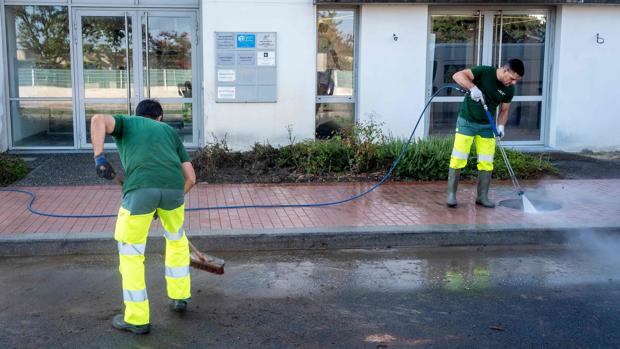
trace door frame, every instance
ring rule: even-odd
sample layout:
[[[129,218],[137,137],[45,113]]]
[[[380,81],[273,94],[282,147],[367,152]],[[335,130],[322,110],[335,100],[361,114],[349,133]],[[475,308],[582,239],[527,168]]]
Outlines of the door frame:
[[[80,8],[74,8],[72,15],[74,22],[74,37],[75,47],[73,59],[76,79],[75,88],[75,92],[76,100],[74,114],[75,118],[74,122],[77,126],[77,146],[81,149],[92,149],[92,144],[87,143],[86,136],[87,132],[86,127],[86,112],[85,108],[87,103],[123,103],[128,104],[140,100],[141,96],[141,92],[139,88],[141,79],[141,72],[139,58],[137,53],[141,52],[139,45],[140,41],[135,38],[141,38],[141,25],[136,26],[138,11],[120,9],[116,10],[104,9]],[[128,66],[127,79],[133,79],[133,95],[126,98],[85,98],[83,47],[82,22],[81,19],[88,16],[99,17],[125,17],[132,18],[132,43],[130,43],[133,54],[131,58],[134,73],[130,74],[131,70]],[[114,143],[104,143],[104,149],[115,148]],[[127,47],[126,58],[129,53],[130,47]],[[131,91],[131,80],[128,86],[129,91]]]
[[[478,54],[479,64],[494,65],[493,58],[493,46],[494,42],[493,31],[494,16],[499,13],[508,14],[543,14],[547,15],[544,58],[543,79],[543,94],[534,99],[530,96],[517,96],[513,97],[513,102],[528,101],[541,101],[540,139],[533,141],[506,141],[502,144],[509,146],[547,146],[549,141],[550,105],[551,72],[553,68],[552,55],[554,45],[555,13],[552,8],[539,6],[530,8],[522,6],[499,6],[485,5],[483,6],[462,6],[452,7],[448,9],[440,7],[430,7],[428,13],[427,48],[426,101],[432,94],[432,75],[432,65],[429,58],[434,54],[428,38],[432,32],[432,15],[464,15],[468,14],[475,15],[479,13],[482,17],[482,28],[477,29],[482,36],[482,40],[478,40],[479,49],[482,54]],[[425,114],[424,133],[425,138],[430,137],[430,116],[432,103],[443,102],[451,102],[456,103],[461,97],[445,97],[437,96],[433,101]]]
[[[194,27],[191,32],[193,36],[191,43],[192,47],[191,62],[193,92],[191,98],[157,98],[162,103],[192,103],[192,142],[183,144],[188,147],[198,147],[200,143],[200,127],[203,121],[199,116],[201,115],[202,69],[199,64],[201,55],[199,44],[200,25],[198,19],[199,9],[127,8],[112,9],[85,7],[72,7],[70,17],[73,22],[72,33],[73,47],[72,53],[74,84],[74,130],[75,144],[78,149],[92,149],[92,144],[87,143],[86,116],[85,107],[87,103],[131,103],[131,111],[135,110],[137,103],[144,98],[144,77],[143,70],[144,61],[143,57],[144,49],[142,23],[145,14],[161,17],[172,17],[183,15],[191,17]],[[133,95],[129,98],[86,98],[84,89],[83,48],[82,23],[81,18],[85,16],[108,16],[113,17],[126,16],[133,19],[131,29],[133,42],[129,44],[133,53],[131,59],[134,74],[128,74],[133,81]],[[112,143],[104,143],[104,149],[116,149],[116,145]]]

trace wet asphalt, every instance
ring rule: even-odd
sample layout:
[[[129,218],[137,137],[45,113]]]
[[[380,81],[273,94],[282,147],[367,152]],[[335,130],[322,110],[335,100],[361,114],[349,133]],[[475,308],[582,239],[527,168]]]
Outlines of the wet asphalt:
[[[434,249],[303,251],[221,254],[227,261],[226,274],[221,277],[192,269],[193,295],[188,312],[182,316],[168,311],[163,274],[163,256],[147,254],[147,280],[151,311],[152,332],[144,337],[111,329],[112,315],[121,312],[122,300],[116,256],[93,256],[0,258],[0,348],[607,348],[620,347],[620,256],[615,252],[620,245],[617,241],[594,242],[582,241],[578,249],[573,247],[448,248]]]

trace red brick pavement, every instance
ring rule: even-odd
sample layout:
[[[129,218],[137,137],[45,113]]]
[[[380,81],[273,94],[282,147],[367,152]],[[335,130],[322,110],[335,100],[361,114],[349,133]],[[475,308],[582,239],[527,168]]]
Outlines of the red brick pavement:
[[[464,182],[459,188],[459,209],[450,209],[445,206],[445,182],[422,183],[390,183],[355,201],[335,206],[315,208],[239,209],[186,212],[186,230],[193,231],[244,229],[256,230],[282,228],[370,226],[394,226],[448,224],[555,224],[620,223],[620,180],[555,180],[540,182],[524,182],[527,196],[562,203],[562,210],[533,215],[503,207],[487,209],[473,205],[475,194],[475,182]],[[331,184],[248,184],[198,185],[186,198],[186,208],[218,205],[311,203],[338,200],[352,196],[371,187],[373,183]],[[27,210],[28,195],[11,192],[0,192],[0,234],[110,232],[114,230],[115,218],[78,219],[52,218],[35,215]],[[38,196],[33,208],[41,211],[59,214],[113,214],[117,212],[122,196],[117,186],[103,186],[61,187],[42,187],[20,188],[34,192]],[[507,182],[494,182],[491,196],[496,200],[517,198]]]

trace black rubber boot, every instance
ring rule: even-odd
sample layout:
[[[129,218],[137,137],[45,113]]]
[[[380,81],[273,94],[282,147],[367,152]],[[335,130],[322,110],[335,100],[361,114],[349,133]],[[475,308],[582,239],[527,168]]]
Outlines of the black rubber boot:
[[[450,168],[449,171],[448,181],[447,202],[447,207],[456,207],[457,205],[456,195],[458,187],[458,184],[460,176],[460,169],[456,169]]]
[[[135,334],[146,334],[150,332],[150,324],[140,325],[135,325],[129,324],[124,321],[124,314],[119,314],[114,317],[112,323],[113,327],[119,330],[131,332]]]
[[[488,193],[490,185],[492,175],[492,171],[479,171],[477,191],[477,195],[476,204],[481,205],[487,208],[494,208],[496,205],[488,199]]]
[[[179,313],[183,313],[186,311],[188,302],[184,299],[185,300],[171,300],[170,303],[170,308],[171,310]]]

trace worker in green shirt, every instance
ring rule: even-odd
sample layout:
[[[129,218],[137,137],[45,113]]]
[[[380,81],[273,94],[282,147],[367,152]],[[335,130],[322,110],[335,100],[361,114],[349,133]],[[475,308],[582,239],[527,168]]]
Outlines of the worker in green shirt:
[[[150,332],[149,305],[145,282],[144,255],[149,227],[155,214],[160,216],[166,241],[165,278],[172,311],[185,312],[190,295],[189,244],[183,227],[184,219],[184,195],[195,185],[196,177],[188,154],[175,130],[163,122],[163,110],[159,102],[148,99],[140,102],[136,108],[136,116],[109,115],[97,114],[91,120],[91,136],[97,173],[100,177],[110,180],[115,179],[116,173],[104,156],[103,149],[105,135],[113,135],[126,176],[123,185],[123,196],[115,227],[115,239],[118,243],[119,257],[125,312],[114,317],[112,323],[116,329],[141,334]]]
[[[508,113],[514,94],[514,86],[524,75],[524,63],[518,59],[511,59],[504,66],[497,68],[482,65],[459,71],[453,75],[454,82],[467,89],[469,93],[464,99],[457,119],[455,139],[449,167],[447,205],[452,208],[457,206],[456,194],[461,169],[466,166],[472,142],[476,142],[477,162],[477,167],[479,171],[476,204],[491,208],[495,207],[494,203],[489,200],[488,194],[493,168],[493,161],[496,144],[496,136],[501,139],[505,134],[505,126],[508,120]],[[486,103],[491,114],[495,118],[496,108],[500,109],[497,125],[498,135],[494,135],[492,127],[481,103]]]

